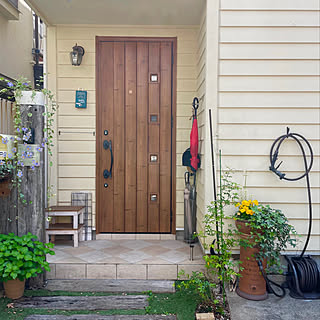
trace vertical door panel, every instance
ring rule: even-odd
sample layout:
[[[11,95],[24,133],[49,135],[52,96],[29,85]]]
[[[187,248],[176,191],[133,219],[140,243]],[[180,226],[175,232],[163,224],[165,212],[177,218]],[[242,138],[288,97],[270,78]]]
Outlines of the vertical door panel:
[[[114,187],[112,178],[104,179],[103,172],[106,169],[110,170],[111,159],[110,154],[110,150],[105,150],[103,147],[103,142],[105,139],[109,140],[113,140],[113,90],[114,84],[113,71],[114,45],[110,42],[101,43],[101,54],[99,64],[99,73],[100,77],[99,82],[100,101],[99,102],[102,107],[100,111],[101,121],[100,131],[98,134],[99,139],[97,148],[98,164],[97,179],[98,183],[98,199],[100,215],[99,230],[106,232],[113,232],[113,191]],[[108,130],[109,134],[104,137],[104,130]],[[103,187],[105,183],[109,184],[107,188]]]
[[[136,202],[137,180],[136,174],[137,162],[136,154],[137,148],[137,144],[136,137],[137,139],[136,122],[137,117],[136,102],[136,68],[137,64],[136,55],[136,42],[127,42],[125,45],[125,143],[126,147],[125,154],[125,232],[136,232]]]
[[[161,81],[160,92],[160,162],[160,226],[160,232],[170,232],[171,200],[171,107],[172,95],[171,91],[172,89],[171,84],[172,66],[171,62],[172,56],[172,52],[171,43],[167,42],[161,42],[161,54],[160,77]]]
[[[159,109],[160,105],[160,43],[154,42],[149,44],[149,120],[149,156],[148,163],[149,161],[148,187],[149,191],[148,202],[148,232],[159,232],[159,200],[160,196],[159,192],[159,144],[160,140],[159,133],[160,128],[159,123],[161,121]],[[150,159],[151,155],[156,155],[158,158],[158,162],[151,162]],[[159,80],[151,82],[152,76],[156,76]]]
[[[148,61],[148,42],[138,42],[137,45],[137,232],[148,232]]]
[[[114,42],[114,103],[113,107],[114,113],[114,137],[112,146],[114,151],[114,168],[113,172],[114,194],[114,232],[124,232],[125,210],[125,196],[124,192],[125,184],[125,166],[124,168],[125,160],[125,128],[124,124],[125,120],[124,105],[124,42]]]

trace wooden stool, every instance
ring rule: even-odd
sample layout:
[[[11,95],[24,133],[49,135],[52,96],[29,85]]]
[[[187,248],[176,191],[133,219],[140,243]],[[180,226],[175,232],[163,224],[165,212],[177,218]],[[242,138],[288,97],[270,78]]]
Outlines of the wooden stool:
[[[49,242],[49,236],[50,236],[54,239],[55,235],[73,235],[74,247],[78,247],[79,239],[80,239],[79,236],[82,232],[83,228],[84,215],[85,207],[83,206],[55,206],[49,207],[46,211],[46,242]],[[65,217],[67,216],[73,217],[72,223],[55,223],[50,224],[48,220],[49,217]]]

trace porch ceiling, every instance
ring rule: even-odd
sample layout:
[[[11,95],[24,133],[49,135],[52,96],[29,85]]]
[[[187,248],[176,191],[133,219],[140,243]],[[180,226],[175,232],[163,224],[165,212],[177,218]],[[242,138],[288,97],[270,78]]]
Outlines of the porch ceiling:
[[[120,25],[196,25],[200,23],[200,16],[205,0],[89,0],[26,0],[33,10],[48,24],[56,25],[57,24],[97,24]]]

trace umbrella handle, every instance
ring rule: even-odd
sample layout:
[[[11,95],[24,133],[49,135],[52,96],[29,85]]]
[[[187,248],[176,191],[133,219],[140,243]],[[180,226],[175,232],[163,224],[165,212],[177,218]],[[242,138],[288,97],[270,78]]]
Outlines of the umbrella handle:
[[[199,99],[196,97],[194,97],[192,104],[192,105],[194,109],[194,118],[198,117],[197,116],[197,110],[199,107]]]

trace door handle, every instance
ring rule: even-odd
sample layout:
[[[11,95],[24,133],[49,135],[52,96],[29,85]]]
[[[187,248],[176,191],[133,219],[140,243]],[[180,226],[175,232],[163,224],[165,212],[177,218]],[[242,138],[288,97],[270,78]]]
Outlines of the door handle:
[[[104,149],[106,150],[110,149],[111,157],[111,162],[110,169],[105,169],[103,173],[104,178],[107,179],[112,177],[113,160],[112,141],[104,140],[103,145]]]

